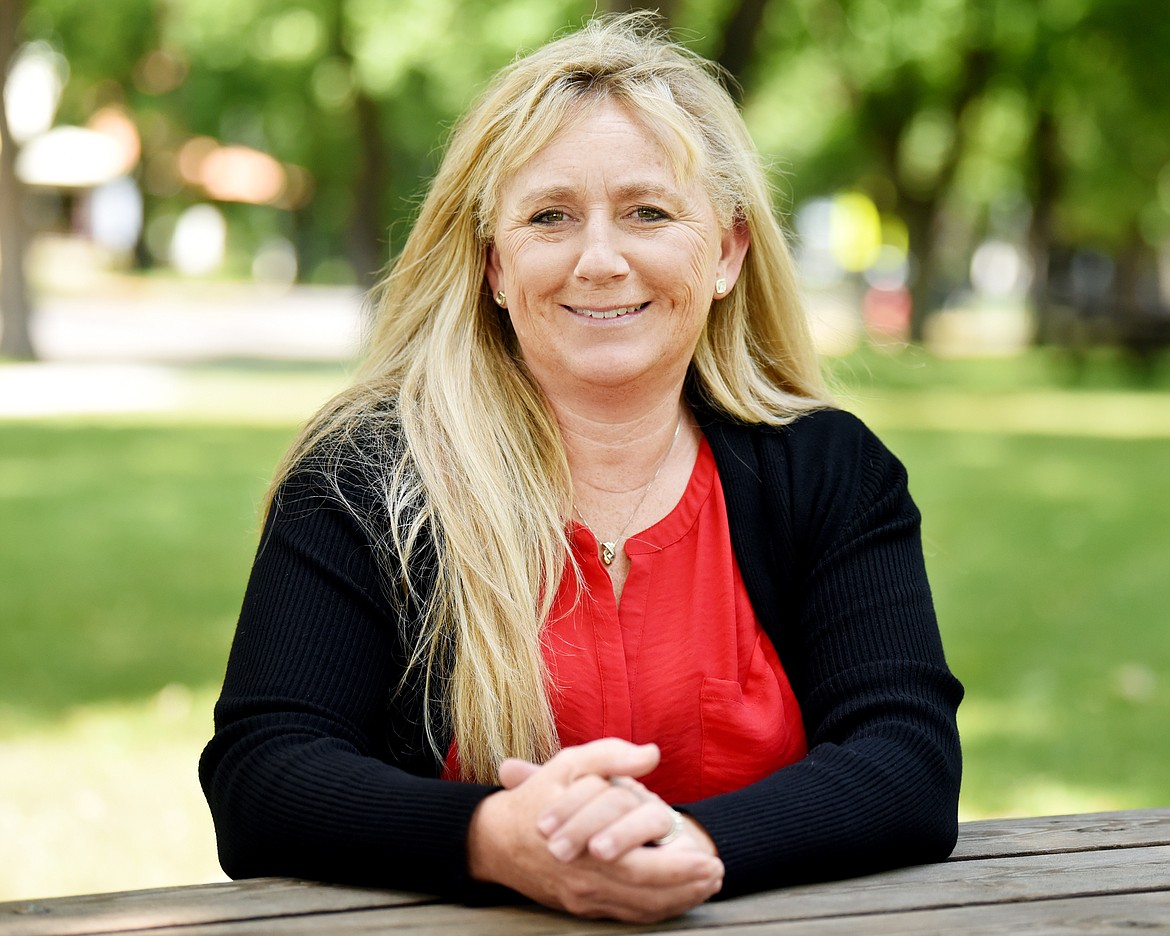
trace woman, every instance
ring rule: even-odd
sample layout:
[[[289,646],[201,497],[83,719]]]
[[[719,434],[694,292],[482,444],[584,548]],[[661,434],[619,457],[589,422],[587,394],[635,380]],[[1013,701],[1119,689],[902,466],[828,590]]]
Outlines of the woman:
[[[434,891],[469,900],[506,895],[499,885],[572,913],[646,921],[675,915],[711,897],[946,857],[955,842],[960,756],[954,717],[962,690],[946,668],[923,568],[918,521],[901,466],[857,420],[828,407],[760,162],[731,99],[701,61],[632,17],[596,21],[504,69],[459,125],[406,246],[382,287],[370,354],[355,383],[311,423],[279,472],[200,774],[216,823],[222,865],[233,877],[278,874]]]

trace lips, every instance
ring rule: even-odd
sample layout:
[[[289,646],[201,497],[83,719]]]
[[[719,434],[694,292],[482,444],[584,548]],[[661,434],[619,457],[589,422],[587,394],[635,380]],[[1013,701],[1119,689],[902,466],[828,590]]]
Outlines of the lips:
[[[594,319],[609,319],[622,317],[632,312],[638,312],[645,308],[650,302],[644,302],[639,305],[601,309],[591,309],[566,306],[573,314],[583,317]]]

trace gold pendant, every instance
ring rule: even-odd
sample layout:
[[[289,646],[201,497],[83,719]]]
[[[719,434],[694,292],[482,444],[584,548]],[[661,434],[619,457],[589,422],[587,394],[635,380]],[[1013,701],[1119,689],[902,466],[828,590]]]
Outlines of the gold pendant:
[[[601,545],[601,559],[606,566],[610,566],[614,560],[615,556],[616,542],[603,542]]]

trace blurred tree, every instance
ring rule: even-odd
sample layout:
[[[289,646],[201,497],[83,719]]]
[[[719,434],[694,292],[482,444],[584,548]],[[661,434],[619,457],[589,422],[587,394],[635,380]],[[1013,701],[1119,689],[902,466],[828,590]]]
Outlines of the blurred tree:
[[[791,203],[845,189],[861,190],[905,229],[916,265],[914,326],[966,278],[970,252],[986,235],[1026,242],[1041,275],[1053,244],[1092,244],[1111,253],[1145,255],[1170,234],[1170,99],[1170,19],[1150,15],[1150,0],[986,0],[672,0],[652,5],[619,0],[247,0],[106,0],[99,15],[90,0],[28,0],[27,33],[50,42],[71,62],[62,118],[80,123],[102,103],[118,102],[133,114],[144,144],[140,179],[159,242],[171,216],[206,194],[182,178],[182,148],[195,136],[254,147],[304,170],[301,196],[278,206],[224,206],[243,252],[272,235],[294,241],[306,279],[370,278],[400,244],[417,198],[434,170],[443,135],[487,77],[514,55],[599,10],[657,9],[696,50],[721,62],[739,83],[748,122],[763,149],[781,163],[777,178]]]
[[[309,171],[313,198],[275,222],[296,242],[308,278],[343,257],[359,282],[368,283],[395,249],[418,193],[434,169],[437,143],[485,77],[513,56],[518,47],[537,44],[567,23],[580,3],[471,0],[298,0],[194,0],[168,10],[161,41],[186,63],[186,79],[157,102],[168,111],[171,127],[261,149]]]
[[[747,71],[755,61],[757,36],[768,5],[768,0],[734,0],[720,35],[716,39],[710,57],[719,63],[735,80],[738,86],[732,89],[738,94],[744,86]]]
[[[585,0],[193,0],[178,5],[150,0],[109,0],[98,18],[87,0],[31,0],[30,31],[58,47],[73,68],[62,113],[78,122],[98,104],[120,101],[133,113],[143,140],[142,182],[151,216],[165,220],[201,196],[181,179],[182,146],[194,136],[250,146],[307,169],[313,195],[289,212],[233,208],[233,236],[282,234],[295,242],[306,278],[325,268],[337,275],[336,258],[344,258],[359,282],[368,283],[399,244],[417,197],[435,167],[441,137],[489,75],[516,54],[590,14],[596,7]],[[741,7],[764,7],[741,2],[705,4],[742,25]],[[602,6],[616,12],[646,5],[613,0]],[[655,4],[667,23],[676,3]],[[743,46],[723,41],[733,57]]]
[[[1050,244],[1059,247],[1090,247],[1109,255],[1115,260],[1104,309],[1122,341],[1143,356],[1150,350],[1140,347],[1151,318],[1166,318],[1166,291],[1158,295],[1154,251],[1170,249],[1170,55],[1170,25],[1164,16],[1151,16],[1150,4],[1136,0],[1096,3],[1081,11],[1081,17],[1055,37],[1049,48],[1054,73],[1065,79],[1048,87],[1042,121],[1051,120],[1051,161],[1037,175],[1055,180],[1047,220]]]
[[[768,5],[745,98],[749,121],[764,147],[787,160],[785,180],[794,201],[846,188],[860,189],[905,224],[916,265],[914,334],[920,336],[923,317],[965,280],[970,253],[985,235],[1023,241],[1030,251],[1041,294],[1051,244],[1091,244],[1111,252],[1133,249],[1146,254],[1167,239],[1170,91],[1170,20],[1152,15],[1149,0],[1020,3],[1009,0],[973,4],[958,0],[773,0]]]
[[[874,0],[799,0],[793,3],[771,3],[759,46],[770,50],[758,70],[765,76],[747,105],[766,147],[790,161],[791,196],[795,201],[843,189],[863,190],[885,216],[898,218],[904,224],[915,263],[912,333],[919,338],[924,314],[938,303],[945,282],[955,276],[948,251],[952,234],[942,230],[966,147],[965,113],[985,92],[995,72],[990,5],[941,0],[882,4]]]
[[[28,239],[24,215],[25,193],[16,172],[17,145],[9,129],[4,91],[11,63],[18,47],[22,5],[21,0],[0,0],[0,357],[29,360],[35,357],[30,328],[31,307],[25,276],[25,261]]]

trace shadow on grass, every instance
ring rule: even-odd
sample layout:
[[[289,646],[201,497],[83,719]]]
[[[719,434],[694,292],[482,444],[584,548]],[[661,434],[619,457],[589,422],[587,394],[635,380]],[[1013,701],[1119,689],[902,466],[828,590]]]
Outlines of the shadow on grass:
[[[197,687],[220,679],[258,532],[257,506],[274,467],[293,435],[293,429],[220,426],[103,426],[50,423],[0,423],[0,514],[5,535],[0,538],[0,563],[6,581],[0,601],[0,712],[22,721],[52,718],[78,705],[150,696],[172,682]]]
[[[939,358],[919,346],[893,346],[882,348],[865,344],[848,356],[827,360],[827,370],[835,385],[848,391],[864,393],[870,389],[923,391],[958,390],[974,392],[1013,392],[1037,390],[1146,392],[1170,390],[1170,352],[1165,352],[1139,367],[1124,352],[1109,348],[1093,348],[1077,354],[1058,348],[1033,349],[1018,355],[996,358]]]

